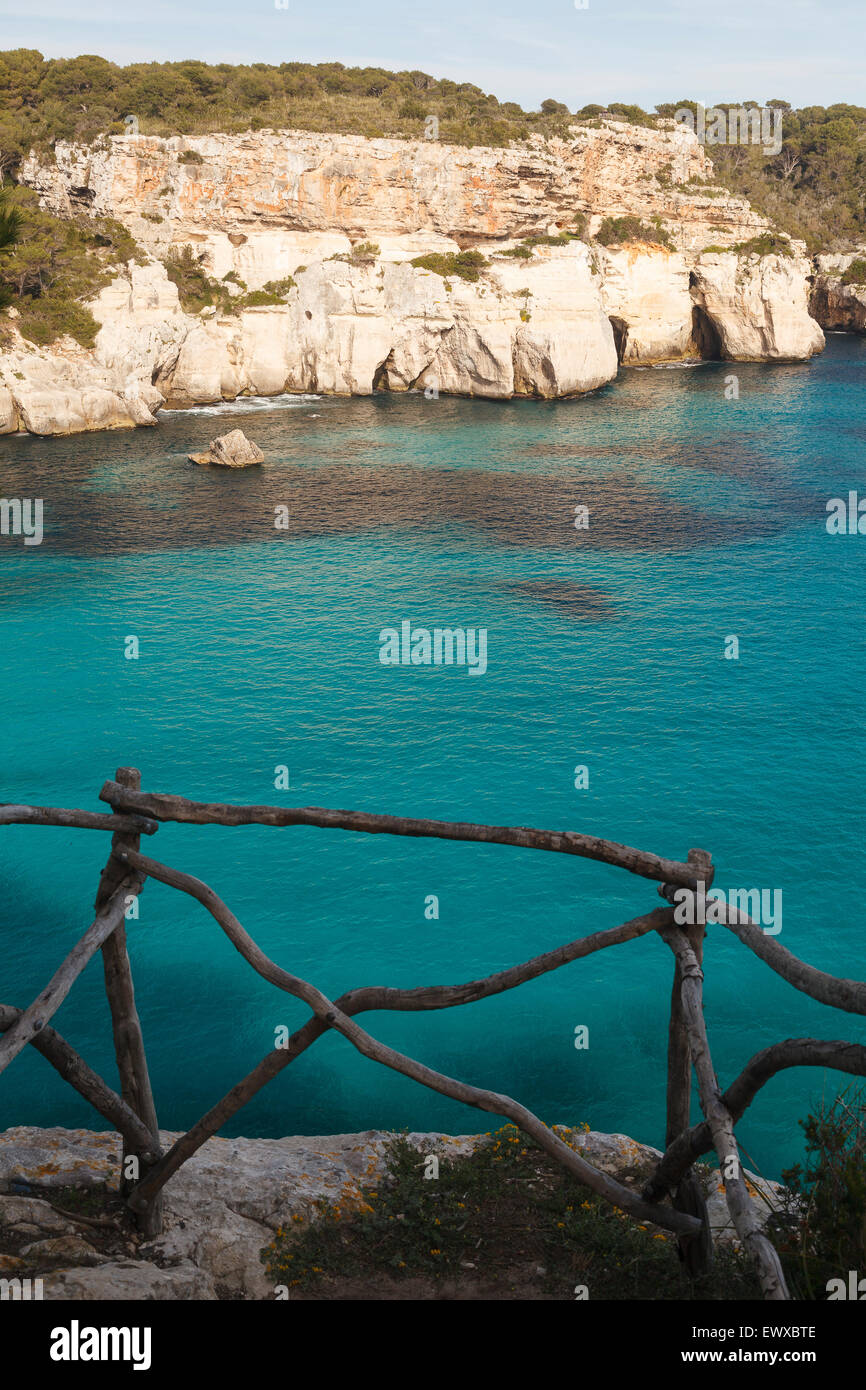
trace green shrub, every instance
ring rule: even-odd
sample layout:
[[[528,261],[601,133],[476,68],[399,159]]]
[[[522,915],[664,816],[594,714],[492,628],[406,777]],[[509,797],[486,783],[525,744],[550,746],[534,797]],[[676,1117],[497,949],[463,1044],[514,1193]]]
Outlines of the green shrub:
[[[782,1174],[790,1194],[783,1212],[772,1219],[772,1235],[778,1249],[792,1297],[826,1301],[828,1280],[841,1278],[847,1287],[849,1270],[866,1272],[866,1090],[843,1093],[801,1123],[805,1136],[807,1160]]]
[[[278,281],[270,281],[265,283],[261,289],[250,292],[232,301],[232,309],[236,311],[247,308],[269,305],[276,305],[286,303],[289,291],[297,285],[294,278],[290,276]]]
[[[552,234],[534,234],[523,239],[523,245],[529,248],[533,248],[540,245],[548,245],[552,246],[566,244],[572,239],[567,232],[554,235]]]
[[[657,218],[652,225],[646,224],[633,214],[614,218],[608,217],[603,220],[595,239],[603,246],[614,246],[637,242],[659,245],[671,250],[675,249],[673,240]]]
[[[381,253],[379,244],[368,241],[364,241],[353,246],[350,254],[352,262],[359,263],[369,263],[375,261]]]
[[[409,263],[414,267],[428,270],[443,276],[454,276],[473,283],[479,280],[481,270],[490,264],[483,254],[475,250],[465,250],[454,253],[431,253],[414,259]]]
[[[866,260],[859,258],[852,261],[840,278],[840,284],[845,286],[850,285],[866,285]]]
[[[369,241],[355,244],[349,253],[343,252],[334,254],[327,259],[330,261],[338,261],[355,265],[372,264],[380,254],[380,245]]]
[[[786,236],[773,232],[764,232],[747,240],[736,244],[729,249],[742,254],[756,254],[760,256],[765,256],[773,254],[791,257],[794,253],[790,241]]]
[[[182,249],[172,248],[165,259],[164,263],[168,277],[177,286],[181,307],[188,313],[196,314],[206,307],[213,306],[223,313],[231,313],[236,302],[225,287],[210,278],[196,257],[191,246],[187,243]]]
[[[365,1182],[355,1198],[317,1202],[312,1220],[298,1212],[286,1220],[260,1255],[271,1282],[329,1298],[342,1280],[362,1279],[369,1290],[393,1290],[395,1280],[426,1278],[434,1288],[443,1278],[472,1285],[480,1278],[488,1290],[493,1284],[513,1297],[515,1275],[525,1283],[527,1269],[533,1271],[535,1295],[573,1301],[576,1283],[586,1284],[593,1299],[731,1299],[759,1297],[759,1287],[747,1257],[726,1247],[718,1248],[713,1273],[691,1286],[679,1260],[675,1239],[626,1217],[577,1183],[513,1125],[506,1125],[468,1156],[454,1157],[441,1143],[418,1151],[405,1136],[395,1136],[387,1147],[383,1180]],[[432,1152],[438,1159],[438,1178],[425,1181],[426,1155]]]
[[[203,156],[197,151],[193,149],[187,149],[179,156],[179,163],[189,165],[198,165],[204,163]]]
[[[18,327],[24,337],[43,347],[66,333],[87,348],[93,346],[99,326],[84,302],[94,298],[132,258],[142,263],[146,258],[129,232],[114,220],[80,215],[70,219],[59,219],[41,208],[34,191],[20,186],[0,190],[0,244],[3,240],[3,225],[13,230],[4,247],[0,247],[0,304],[14,304],[19,311]]]
[[[51,293],[23,301],[17,325],[22,336],[27,340],[39,346],[48,346],[62,336],[69,335],[83,347],[90,348],[94,346],[100,326],[88,308],[75,300],[58,293]]]
[[[533,253],[531,248],[524,244],[520,244],[511,248],[496,252],[496,256],[527,260],[532,259]]]

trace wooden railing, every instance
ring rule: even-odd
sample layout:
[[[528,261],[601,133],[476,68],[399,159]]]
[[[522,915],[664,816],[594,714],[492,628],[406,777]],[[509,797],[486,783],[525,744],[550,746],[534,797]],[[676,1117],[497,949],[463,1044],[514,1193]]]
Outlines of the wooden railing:
[[[111,813],[6,804],[0,806],[0,824],[24,824],[102,830],[112,833],[111,850],[96,893],[95,919],[27,1009],[0,1004],[0,1073],[29,1043],[123,1136],[122,1191],[141,1228],[151,1236],[162,1229],[162,1189],[179,1167],[272,1079],[330,1029],[340,1033],[365,1056],[441,1094],[512,1121],[579,1182],[629,1215],[675,1233],[688,1271],[696,1277],[710,1268],[712,1243],[703,1191],[693,1165],[703,1152],[716,1148],[733,1226],[754,1261],[766,1299],[789,1298],[779,1258],[752,1208],[733,1126],[769,1078],[789,1066],[820,1066],[866,1076],[866,1047],[841,1041],[790,1039],[758,1052],[722,1093],[712,1063],[702,1005],[704,925],[680,927],[673,903],[695,908],[685,919],[700,923],[714,870],[709,853],[694,848],[684,863],[576,832],[457,823],[317,808],[284,808],[201,803],[170,794],[141,792],[139,771],[124,767],[99,792]],[[462,984],[401,989],[384,986],[356,987],[333,1001],[312,984],[282,968],[264,954],[223,901],[206,884],[141,853],[140,837],[153,835],[162,823],[298,826],[509,845],[594,859],[657,882],[667,904],[615,927],[592,933],[497,973]],[[594,1167],[528,1108],[512,1098],[445,1075],[377,1040],[353,1020],[356,1014],[376,1010],[423,1011],[457,1007],[501,993],[586,956],[653,932],[668,946],[674,958],[668,1046],[666,1151],[640,1195]],[[206,908],[247,963],[268,982],[306,1003],[312,1015],[283,1048],[273,1049],[163,1154],[126,946],[126,907],[150,877],[188,894]],[[48,1023],[81,972],[101,948],[121,1091],[112,1090]],[[792,987],[844,1012],[866,1015],[866,983],[832,977],[797,959],[744,913],[715,898],[713,916]],[[696,1077],[704,1121],[691,1125],[691,1069]]]

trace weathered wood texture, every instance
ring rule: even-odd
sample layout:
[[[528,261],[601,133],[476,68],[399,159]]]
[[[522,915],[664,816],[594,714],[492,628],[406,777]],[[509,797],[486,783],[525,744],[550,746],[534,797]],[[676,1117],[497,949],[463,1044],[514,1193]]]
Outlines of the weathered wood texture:
[[[661,895],[679,906],[684,892],[703,901],[715,870],[706,851],[691,850],[686,864],[577,832],[439,821],[316,808],[289,808],[202,803],[167,794],[141,792],[137,771],[121,768],[99,793],[113,814],[13,805],[0,805],[0,824],[52,825],[112,831],[112,853],[101,877],[96,919],[28,1010],[0,1006],[0,1072],[29,1042],[124,1136],[124,1152],[139,1156],[144,1176],[126,1195],[148,1231],[158,1230],[162,1187],[180,1166],[274,1077],[332,1028],[363,1055],[462,1103],[509,1118],[583,1184],[626,1212],[675,1232],[691,1274],[707,1269],[711,1247],[705,1200],[691,1165],[714,1144],[722,1167],[728,1204],[737,1233],[755,1260],[766,1298],[788,1298],[778,1256],[757,1221],[742,1173],[733,1125],[769,1078],[788,1066],[823,1066],[866,1076],[866,1046],[795,1038],[758,1052],[722,1095],[712,1065],[702,1007],[703,925],[679,929],[673,906],[661,908],[613,928],[595,932],[489,976],[456,985],[397,989],[381,985],[351,989],[334,1001],[266,956],[209,886],[140,853],[139,834],[153,834],[160,822],[227,825],[299,826],[497,844],[562,853],[604,862],[658,882]],[[656,930],[675,955],[669,1030],[666,1151],[640,1197],[588,1164],[575,1149],[516,1100],[448,1077],[385,1045],[354,1023],[353,1015],[370,1010],[425,1011],[461,1006],[506,991],[601,949],[637,938]],[[128,893],[137,893],[148,875],[192,896],[208,910],[245,960],[265,979],[307,1004],[313,1016],[289,1038],[286,1049],[273,1049],[162,1156],[126,947],[124,910]],[[117,1096],[47,1023],[92,955],[102,945],[122,1091]],[[724,925],[788,983],[826,1005],[866,1015],[866,982],[836,978],[799,960],[744,913],[713,900],[710,921]],[[691,1069],[696,1073],[704,1121],[690,1124]],[[673,1207],[658,1205],[673,1192]]]
[[[279,827],[301,826],[415,837],[428,837],[480,843],[489,843],[570,854],[611,864],[646,878],[690,887],[696,883],[692,867],[611,841],[570,831],[559,832],[520,827],[506,827],[441,821],[311,807],[297,808],[201,803],[170,794],[134,792],[110,780],[100,789],[100,799],[122,810],[131,811],[156,820],[232,826],[258,824]]]
[[[754,1261],[765,1298],[769,1300],[788,1300],[789,1295],[778,1255],[761,1228],[754,1211],[743,1173],[731,1117],[722,1099],[711,1057],[703,1014],[702,995],[703,973],[686,936],[679,928],[661,928],[660,934],[674,953],[681,967],[683,1006],[693,1064],[698,1081],[702,1107],[711,1131],[723,1179],[727,1204],[738,1236]]]
[[[71,828],[97,829],[114,833],[119,830],[131,833],[153,835],[158,829],[158,823],[151,819],[130,815],[115,815],[103,812],[90,812],[74,809],[43,807],[5,803],[0,803],[0,825],[13,824],[41,825]]]
[[[666,1134],[666,1147],[690,1127],[692,1076],[691,1053],[682,997],[682,970],[680,960],[675,957],[669,1016]],[[692,1239],[681,1239],[679,1244],[680,1255],[691,1277],[696,1278],[708,1274],[712,1265],[713,1249],[706,1202],[698,1175],[688,1167],[680,1174],[673,1195],[674,1208],[700,1217],[702,1224],[700,1236]],[[714,872],[710,854],[700,849],[691,849],[686,858],[706,888],[712,883]],[[698,962],[702,963],[704,928],[698,924],[687,929],[687,935]]]
[[[124,1145],[121,1175],[121,1191],[128,1192],[142,1176],[141,1170],[146,1164],[145,1154],[159,1154],[161,1146],[155,1105],[150,1082],[142,1031],[136,1005],[131,969],[127,947],[125,921],[121,921],[102,947],[105,984],[111,1015],[116,1057],[123,1100],[144,1123],[150,1139],[144,1149],[140,1144]],[[112,837],[112,852],[102,873],[96,899],[97,908],[114,891],[117,885],[129,871],[117,856],[119,851],[138,851],[139,835],[123,830]],[[139,1213],[141,1227],[148,1236],[159,1234],[162,1228],[162,1203],[157,1200]],[[119,768],[116,775],[117,783],[134,791],[140,786],[140,772],[132,768]],[[130,1167],[136,1172],[134,1178],[127,1175]]]
[[[755,1055],[722,1095],[722,1101],[734,1121],[739,1119],[768,1080],[784,1069],[801,1066],[828,1068],[854,1075],[866,1076],[866,1046],[846,1042],[800,1038],[791,1039],[774,1044]],[[669,1192],[678,1182],[682,1173],[713,1146],[712,1133],[708,1123],[703,1121],[677,1137],[669,1144],[652,1177],[644,1189],[644,1196],[649,1200],[658,1200]]]
[[[505,1095],[485,1090],[444,1075],[373,1038],[315,986],[276,965],[254,942],[228,907],[208,886],[191,876],[127,850],[123,862],[135,864],[141,871],[193,896],[206,907],[244,959],[266,980],[306,1003],[323,1025],[339,1032],[363,1055],[438,1092],[486,1112],[506,1116],[584,1185],[637,1218],[679,1233],[698,1234],[699,1222],[693,1217],[656,1206],[652,1207],[621,1184],[593,1167],[527,1108]],[[148,1200],[157,1189],[158,1179],[167,1180],[167,1169],[157,1169],[131,1194],[132,1205]]]

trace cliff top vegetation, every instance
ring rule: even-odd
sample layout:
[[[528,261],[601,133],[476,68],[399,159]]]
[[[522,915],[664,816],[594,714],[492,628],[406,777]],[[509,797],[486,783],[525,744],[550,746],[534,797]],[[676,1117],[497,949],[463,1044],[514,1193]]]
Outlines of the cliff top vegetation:
[[[575,122],[596,125],[605,114],[645,128],[695,102],[688,99],[658,105],[653,113],[629,103],[587,104],[574,111],[551,96],[533,112],[514,102],[503,102],[473,84],[438,79],[420,70],[393,72],[378,67],[350,68],[340,63],[212,64],[195,61],[117,65],[95,55],[47,60],[35,49],[0,51],[0,174],[13,174],[31,147],[47,152],[56,140],[93,141],[99,134],[126,133],[125,117],[136,116],[141,133],[163,135],[289,128],[377,137],[420,138],[430,117],[438,120],[438,138],[447,144],[502,146],[534,136],[564,136]],[[710,146],[717,182],[742,195],[786,233],[807,241],[813,250],[866,239],[866,108],[843,103],[794,109],[781,99],[764,103],[782,110],[782,149],[777,155],[766,155],[761,145]],[[720,107],[760,105],[755,101],[717,103]]]

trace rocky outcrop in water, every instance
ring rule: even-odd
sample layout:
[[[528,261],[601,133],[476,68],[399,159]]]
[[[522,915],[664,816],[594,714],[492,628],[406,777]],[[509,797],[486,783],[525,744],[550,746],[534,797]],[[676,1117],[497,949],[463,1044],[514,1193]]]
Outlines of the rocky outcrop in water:
[[[255,466],[263,462],[264,455],[260,448],[247,438],[240,429],[235,429],[222,436],[218,436],[210,442],[208,450],[188,455],[190,461],[203,466],[211,465],[235,469]]]

